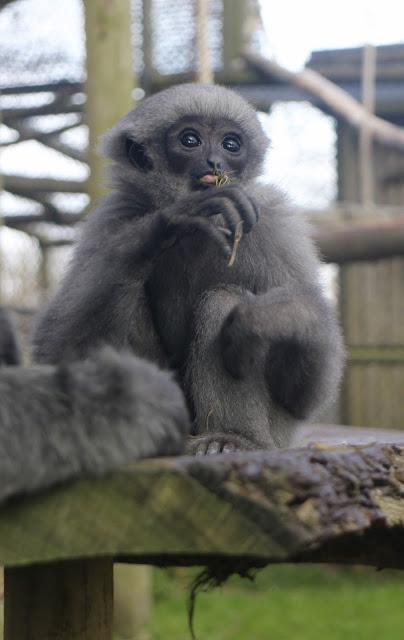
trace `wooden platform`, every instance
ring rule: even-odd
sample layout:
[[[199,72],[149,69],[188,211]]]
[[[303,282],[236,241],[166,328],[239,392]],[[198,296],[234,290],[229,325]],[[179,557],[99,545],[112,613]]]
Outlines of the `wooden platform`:
[[[60,640],[110,640],[112,611],[112,560],[163,565],[208,565],[240,570],[280,562],[325,562],[369,564],[378,567],[404,568],[404,445],[380,444],[361,446],[331,446],[323,444],[302,449],[190,458],[186,457],[144,461],[118,471],[101,480],[83,480],[34,497],[14,500],[0,510],[0,564],[6,565],[5,594],[5,640],[46,640],[54,637]]]

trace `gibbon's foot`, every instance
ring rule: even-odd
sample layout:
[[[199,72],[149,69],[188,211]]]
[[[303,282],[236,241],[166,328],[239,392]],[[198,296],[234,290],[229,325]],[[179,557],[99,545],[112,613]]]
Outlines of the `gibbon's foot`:
[[[257,445],[245,438],[237,434],[213,433],[202,434],[204,435],[189,436],[186,447],[186,454],[191,455],[199,456],[226,453],[233,453],[245,450],[251,450],[258,449]]]

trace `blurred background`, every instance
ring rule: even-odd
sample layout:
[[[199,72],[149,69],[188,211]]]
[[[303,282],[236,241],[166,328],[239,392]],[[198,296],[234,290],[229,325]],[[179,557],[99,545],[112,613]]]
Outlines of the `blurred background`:
[[[404,429],[404,7],[402,2],[353,0],[326,3],[315,0],[272,2],[264,0],[103,0],[0,0],[0,201],[0,300],[11,308],[27,344],[36,312],[55,288],[62,274],[84,215],[101,194],[102,161],[94,154],[97,137],[140,99],[171,84],[193,80],[218,82],[236,89],[256,106],[271,142],[263,179],[281,186],[312,223],[324,258],[324,287],[339,309],[348,350],[348,364],[338,404],[321,420],[351,426]],[[327,569],[271,568],[262,573],[254,587],[232,582],[224,591],[201,597],[195,620],[201,638],[299,640],[323,638],[372,639],[384,634],[389,640],[401,639],[404,620],[404,591],[397,576],[389,572],[379,577],[362,569],[341,571],[332,567]],[[155,608],[151,617],[151,579],[145,573],[140,627],[139,610],[117,629],[117,638],[188,638],[184,603],[189,571],[174,570],[157,575],[154,587]],[[122,619],[133,601],[131,575],[121,588]]]

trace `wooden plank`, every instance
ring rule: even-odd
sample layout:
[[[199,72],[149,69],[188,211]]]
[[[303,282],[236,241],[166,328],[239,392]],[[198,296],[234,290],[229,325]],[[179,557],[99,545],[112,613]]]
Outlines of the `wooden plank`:
[[[0,511],[0,563],[9,566],[23,566],[77,558],[112,557],[130,562],[168,565],[183,564],[209,564],[217,560],[260,566],[270,562],[319,561],[364,563],[377,566],[404,567],[402,544],[404,530],[404,448],[393,445],[375,445],[366,447],[313,448],[202,457],[184,457],[138,463],[99,480],[85,480],[27,499],[15,500]]]
[[[112,561],[105,559],[94,559],[8,569],[5,573],[5,603],[4,640],[108,640],[112,639]]]
[[[378,429],[386,425],[391,429],[404,430],[403,398],[404,378],[404,365],[393,361],[389,362],[351,362],[346,373],[344,393],[345,406],[344,421],[352,425],[367,425],[372,428]]]
[[[349,362],[360,363],[380,362],[387,363],[404,363],[404,346],[380,346],[382,345],[370,346],[358,346],[350,347],[347,356]]]

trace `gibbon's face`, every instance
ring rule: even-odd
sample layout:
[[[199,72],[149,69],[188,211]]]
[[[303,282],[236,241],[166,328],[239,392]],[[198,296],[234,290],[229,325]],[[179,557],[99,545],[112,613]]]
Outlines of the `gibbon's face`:
[[[210,119],[196,118],[191,116],[182,119],[167,131],[165,143],[169,169],[176,174],[185,178],[191,191],[205,189],[218,185],[236,181],[241,178],[248,161],[248,146],[243,133],[239,127],[231,120],[219,119],[214,120]]]

